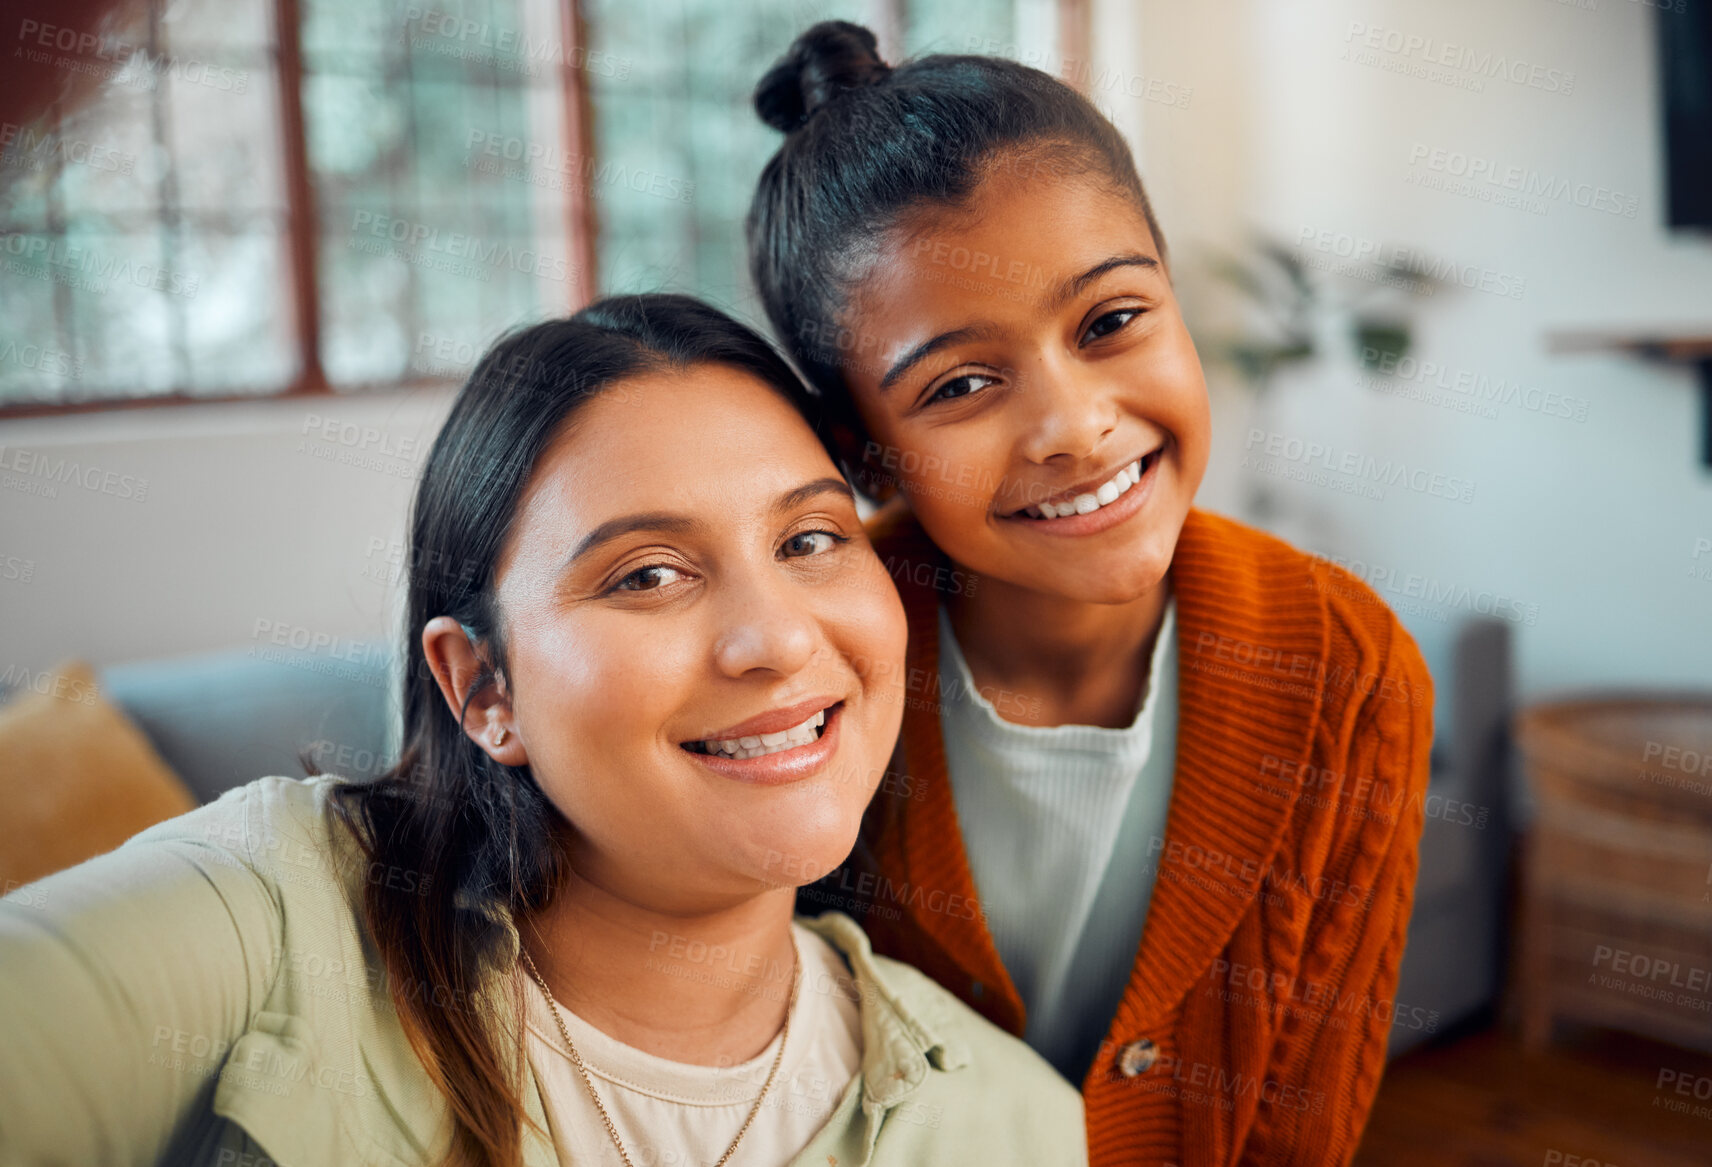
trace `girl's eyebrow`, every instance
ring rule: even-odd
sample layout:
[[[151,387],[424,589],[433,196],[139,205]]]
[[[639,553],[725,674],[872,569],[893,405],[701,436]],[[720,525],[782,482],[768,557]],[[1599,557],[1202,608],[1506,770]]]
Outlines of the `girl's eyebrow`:
[[[882,392],[888,390],[914,365],[936,351],[948,345],[965,341],[985,339],[993,333],[991,325],[973,325],[943,332],[916,346],[896,360],[881,379],[879,387]]]
[[[1057,311],[1101,276],[1115,269],[1132,266],[1157,271],[1160,265],[1155,257],[1137,252],[1130,252],[1109,257],[1081,273],[1066,280],[1045,302],[1047,312]],[[969,340],[983,340],[992,333],[991,325],[968,326],[940,333],[906,352],[894,362],[881,379],[879,386],[882,393],[888,390],[918,362],[947,345]]]
[[[1066,280],[1045,303],[1049,311],[1056,311],[1084,290],[1091,283],[1108,272],[1125,266],[1135,266],[1157,271],[1159,263],[1155,257],[1136,252],[1113,256],[1097,264],[1078,275]]]

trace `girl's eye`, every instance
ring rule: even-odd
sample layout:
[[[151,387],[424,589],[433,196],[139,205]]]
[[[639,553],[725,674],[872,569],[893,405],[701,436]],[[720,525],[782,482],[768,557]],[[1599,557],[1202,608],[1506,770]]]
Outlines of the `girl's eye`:
[[[673,582],[673,577],[682,576],[678,569],[665,565],[656,564],[642,567],[628,574],[615,585],[613,590],[647,591],[655,590],[667,583]]]
[[[849,541],[848,537],[842,536],[823,530],[814,530],[798,533],[788,538],[785,542],[783,550],[786,558],[806,557],[827,552],[839,545]]]
[[[944,383],[929,399],[929,403],[973,395],[990,384],[995,382],[997,378],[971,373],[956,377]],[[975,382],[983,383],[976,386]]]
[[[1129,308],[1107,313],[1098,318],[1089,326],[1085,339],[1097,339],[1115,332],[1129,323],[1131,319],[1141,314],[1141,309]]]

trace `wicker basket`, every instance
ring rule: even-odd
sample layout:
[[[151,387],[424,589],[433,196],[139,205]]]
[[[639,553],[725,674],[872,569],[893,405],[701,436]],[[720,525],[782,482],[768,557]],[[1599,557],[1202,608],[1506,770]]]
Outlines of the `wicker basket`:
[[[1596,695],[1532,706],[1515,718],[1516,739],[1539,807],[1526,847],[1517,994],[1525,1045],[1543,1047],[1559,1018],[1608,1026],[1695,1048],[1712,1049],[1712,694]]]

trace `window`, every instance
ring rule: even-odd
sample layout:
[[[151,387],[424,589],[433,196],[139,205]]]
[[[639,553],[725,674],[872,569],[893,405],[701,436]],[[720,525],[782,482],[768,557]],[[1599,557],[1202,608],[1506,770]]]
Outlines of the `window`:
[[[759,172],[782,139],[756,117],[750,101],[755,83],[800,32],[819,20],[845,19],[875,28],[888,61],[922,52],[1016,52],[1019,40],[1029,44],[1031,0],[956,0],[906,4],[899,0],[746,0],[742,5],[692,0],[584,0],[590,41],[615,58],[621,68],[589,71],[587,76],[597,162],[589,189],[599,220],[599,273],[604,288],[684,291],[702,296],[755,323],[762,322],[749,290],[742,224]]]
[[[741,224],[758,171],[780,140],[752,114],[752,85],[798,33],[819,19],[846,18],[875,27],[890,58],[927,51],[1029,53],[1055,42],[1061,0],[744,0],[131,0],[125,30],[94,36],[39,20],[17,20],[14,47],[45,67],[100,83],[94,98],[54,109],[32,126],[0,125],[0,412],[361,389],[461,377],[499,331],[573,308],[595,290],[680,290],[700,295],[759,323],[748,288]]]
[[[100,80],[96,98],[30,126],[0,126],[0,407],[226,397],[357,388],[463,375],[481,348],[501,330],[529,318],[570,309],[581,297],[566,181],[522,176],[515,158],[567,158],[566,47],[559,0],[495,0],[469,5],[363,0],[148,0],[125,35],[88,36],[38,20],[18,23],[17,48]]]

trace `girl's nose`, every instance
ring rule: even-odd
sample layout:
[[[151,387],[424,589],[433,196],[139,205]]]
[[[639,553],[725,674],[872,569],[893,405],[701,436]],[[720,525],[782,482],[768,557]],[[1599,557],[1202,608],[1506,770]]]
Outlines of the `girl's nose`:
[[[1118,412],[1113,394],[1098,371],[1078,361],[1058,360],[1043,357],[1021,372],[1029,378],[1020,395],[1029,405],[1020,451],[1030,462],[1049,464],[1054,458],[1079,462],[1093,457],[1117,425]]]

